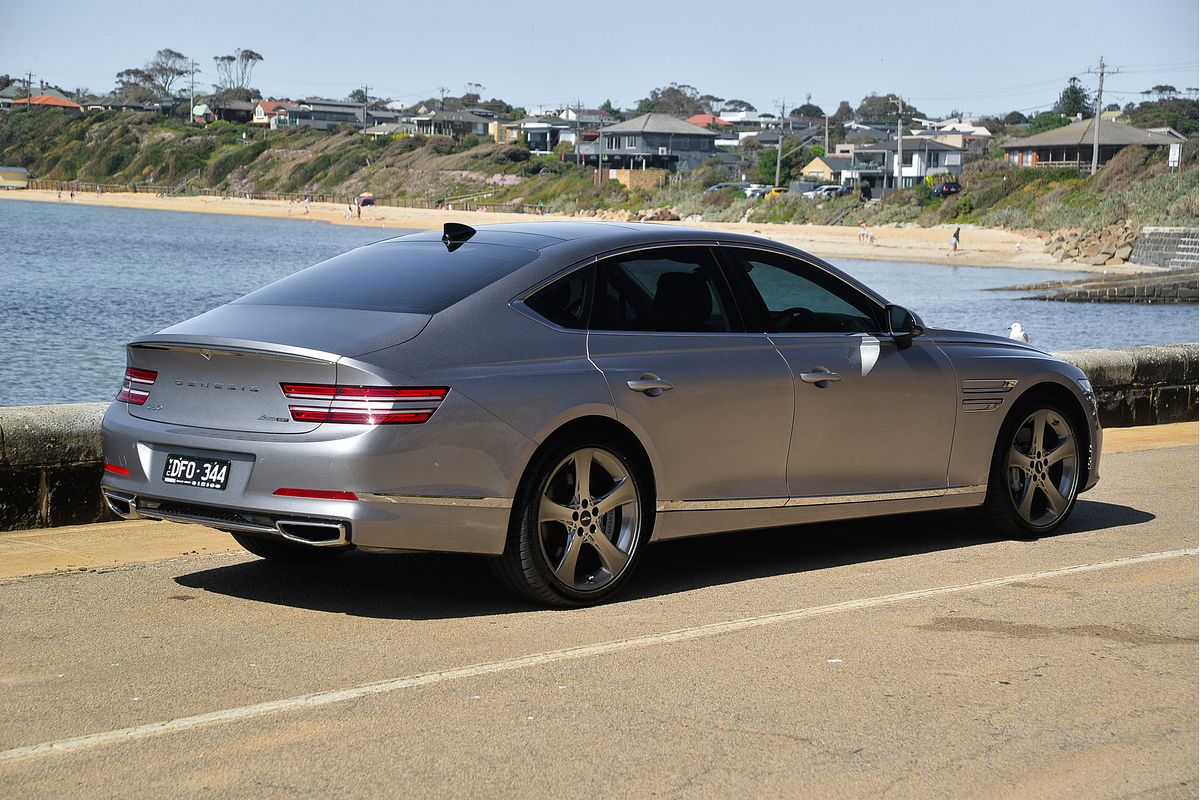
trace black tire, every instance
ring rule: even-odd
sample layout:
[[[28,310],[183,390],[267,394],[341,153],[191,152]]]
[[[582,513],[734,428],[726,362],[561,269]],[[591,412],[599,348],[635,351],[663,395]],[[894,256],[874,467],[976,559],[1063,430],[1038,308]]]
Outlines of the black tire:
[[[291,564],[316,564],[329,562],[343,553],[344,549],[326,548],[304,545],[283,540],[272,539],[234,532],[230,535],[246,550],[253,554],[272,561]]]
[[[534,458],[526,472],[516,497],[504,554],[490,560],[490,567],[502,585],[521,596],[549,606],[576,607],[600,604],[616,594],[632,574],[649,539],[654,517],[654,500],[645,469],[621,447],[592,436],[570,436],[546,448]],[[568,510],[585,515],[581,522],[542,522],[539,516],[543,497],[553,492],[553,482],[562,480],[561,467],[577,453],[590,450],[614,468],[618,463],[632,484],[632,496],[636,497],[636,512],[627,505],[593,518],[587,517],[587,504],[576,496]],[[591,539],[582,538],[577,546],[578,570],[573,566],[572,573],[584,577],[583,583],[568,584],[556,574],[551,558],[560,554],[564,561],[573,534],[571,525],[582,525],[591,521]],[[597,574],[603,574],[605,562],[599,551],[613,552],[609,545],[628,558],[621,570],[593,588],[587,585],[587,559],[600,566]],[[561,551],[553,551],[547,545],[560,533],[563,543]],[[619,484],[601,488],[598,498],[603,501],[606,487],[610,491]],[[602,463],[599,472],[590,473],[602,477],[606,474]],[[583,538],[589,535],[588,528],[579,527]],[[622,526],[636,523],[636,529],[628,530]],[[622,541],[627,543],[628,553],[620,549]],[[604,536],[608,544],[597,539],[597,535]]]
[[[1032,539],[1051,534],[1069,518],[1084,480],[1086,455],[1078,414],[1058,401],[1042,395],[1021,399],[1012,409],[1001,428],[993,453],[985,502],[972,512],[973,519],[991,533],[1014,539]],[[1061,452],[1057,447],[1069,441],[1073,447],[1073,457],[1050,463]],[[1043,429],[1042,447],[1035,447],[1029,439],[1037,427]],[[1019,460],[1026,450],[1030,451],[1027,465],[1012,467],[1009,459]],[[1040,414],[1046,415],[1042,424],[1032,421]],[[1023,511],[1021,501],[1027,498],[1029,502]],[[1048,435],[1056,439],[1052,442],[1044,441]]]

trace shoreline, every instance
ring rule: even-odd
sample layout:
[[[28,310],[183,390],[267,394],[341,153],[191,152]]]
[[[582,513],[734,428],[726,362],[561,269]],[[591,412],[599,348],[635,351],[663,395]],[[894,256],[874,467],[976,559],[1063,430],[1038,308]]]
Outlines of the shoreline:
[[[660,223],[756,235],[800,248],[827,260],[844,259],[1041,270],[1082,273],[1135,274],[1156,269],[1131,264],[1108,268],[1058,261],[1043,251],[1041,240],[1014,232],[964,225],[963,244],[953,257],[947,252],[953,225],[930,228],[868,228],[876,243],[859,243],[857,226],[831,226],[767,223],[669,222]],[[0,200],[13,200],[289,219],[377,228],[436,229],[446,222],[473,224],[555,221],[588,221],[593,218],[548,214],[543,216],[497,212],[458,211],[374,206],[363,209],[363,217],[346,219],[343,204],[313,203],[305,205],[275,200],[249,200],[237,197],[183,196],[162,197],[143,193],[106,193],[99,196],[85,191],[77,192],[75,200],[59,200],[54,190],[0,190]]]

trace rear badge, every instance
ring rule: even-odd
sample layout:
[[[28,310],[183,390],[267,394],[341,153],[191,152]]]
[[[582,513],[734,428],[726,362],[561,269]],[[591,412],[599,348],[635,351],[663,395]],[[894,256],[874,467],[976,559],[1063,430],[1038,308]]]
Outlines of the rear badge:
[[[267,415],[263,415],[258,418],[259,421],[266,421],[284,423],[290,422],[291,420],[287,418],[276,417]]]

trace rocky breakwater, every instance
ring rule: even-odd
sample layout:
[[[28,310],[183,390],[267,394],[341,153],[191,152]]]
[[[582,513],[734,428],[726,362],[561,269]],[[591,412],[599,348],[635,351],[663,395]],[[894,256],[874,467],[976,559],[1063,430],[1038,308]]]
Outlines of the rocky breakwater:
[[[1025,299],[1037,299],[1073,302],[1168,304],[1194,303],[1198,302],[1198,274],[1193,268],[1169,271],[1039,283],[1005,287],[1003,291],[1026,291],[1035,293]]]
[[[1054,256],[1060,261],[1068,261],[1095,266],[1120,266],[1130,261],[1138,236],[1138,230],[1129,219],[1086,234],[1082,229],[1063,229],[1038,235],[1043,243],[1043,251]]]

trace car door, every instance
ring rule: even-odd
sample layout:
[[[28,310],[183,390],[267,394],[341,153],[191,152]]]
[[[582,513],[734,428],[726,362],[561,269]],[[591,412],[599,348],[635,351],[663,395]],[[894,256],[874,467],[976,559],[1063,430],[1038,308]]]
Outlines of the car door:
[[[745,333],[722,272],[709,246],[667,246],[642,249],[603,259],[594,265],[594,287],[588,337],[589,356],[606,377],[619,419],[636,432],[652,451],[658,500],[675,501],[787,497],[786,470],[793,406],[793,388],[789,369],[764,333]]]
[[[773,251],[727,246],[721,251],[731,271],[731,280],[745,292],[748,324],[766,332],[792,370],[795,389],[795,410],[786,477],[792,499],[818,500],[845,496],[945,489],[955,422],[957,395],[952,364],[932,341],[915,336],[910,345],[883,333],[883,307],[858,289],[820,264]]]

